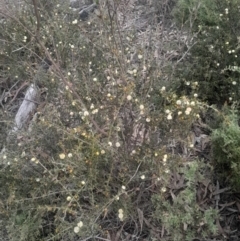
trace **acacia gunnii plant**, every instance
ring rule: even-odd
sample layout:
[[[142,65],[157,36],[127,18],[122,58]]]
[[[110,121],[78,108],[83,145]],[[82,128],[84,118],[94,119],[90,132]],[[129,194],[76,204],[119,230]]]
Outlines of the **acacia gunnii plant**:
[[[10,241],[60,240],[109,240],[116,234],[121,236],[122,241],[127,233],[132,237],[156,239],[158,235],[151,232],[151,228],[160,224],[167,233],[167,240],[178,240],[176,231],[187,240],[198,235],[199,224],[206,234],[215,234],[216,230],[214,221],[217,214],[211,207],[204,212],[200,210],[195,199],[195,188],[202,177],[197,174],[200,165],[198,161],[186,162],[186,156],[193,150],[194,145],[189,138],[191,124],[198,118],[203,106],[197,94],[190,96],[176,94],[167,80],[167,74],[171,75],[173,62],[168,59],[161,63],[156,60],[154,45],[150,48],[138,40],[143,37],[147,40],[147,35],[140,35],[136,26],[125,31],[124,11],[129,11],[129,1],[89,1],[97,6],[86,21],[80,19],[76,11],[70,7],[68,2],[58,0],[46,1],[34,1],[20,5],[6,5],[0,11],[3,21],[1,25],[1,48],[0,57],[6,61],[0,62],[1,74],[1,89],[15,89],[15,98],[6,97],[3,102],[6,113],[5,122],[11,131],[11,124],[9,120],[14,118],[27,86],[31,84],[42,60],[46,58],[52,63],[49,71],[36,83],[41,92],[37,109],[27,126],[13,134],[13,138],[7,138],[7,131],[1,135],[6,135],[5,147],[0,157],[1,165],[0,185],[1,213],[1,231]],[[181,173],[182,179],[186,184],[173,203],[164,196],[170,191],[169,186],[173,173]],[[182,143],[186,153],[175,153],[173,143]],[[157,31],[154,42],[160,37]],[[183,206],[192,212],[182,211]],[[196,92],[199,82],[195,82]],[[174,212],[179,214],[177,221]]]

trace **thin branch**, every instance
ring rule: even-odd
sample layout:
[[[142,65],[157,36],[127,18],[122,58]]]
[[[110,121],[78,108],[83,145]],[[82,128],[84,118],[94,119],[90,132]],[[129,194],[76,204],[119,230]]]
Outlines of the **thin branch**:
[[[40,16],[37,4],[37,0],[32,0],[34,7],[35,14],[37,21],[36,35],[37,39],[39,37],[40,29]]]

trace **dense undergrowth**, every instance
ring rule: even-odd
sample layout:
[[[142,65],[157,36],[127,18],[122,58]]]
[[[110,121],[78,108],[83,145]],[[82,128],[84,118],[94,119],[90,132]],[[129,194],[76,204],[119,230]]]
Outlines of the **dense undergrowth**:
[[[1,100],[2,110],[1,117],[3,124],[1,132],[1,152],[0,198],[1,234],[10,240],[125,240],[185,240],[202,239],[219,235],[216,223],[220,215],[213,201],[206,206],[201,200],[203,187],[207,181],[214,183],[213,173],[219,172],[219,178],[224,177],[233,169],[233,174],[227,184],[237,188],[238,160],[238,117],[221,111],[221,103],[236,103],[238,94],[238,46],[239,10],[238,1],[202,1],[188,0],[166,1],[165,5],[155,0],[156,16],[156,33],[151,40],[136,28],[124,31],[124,21],[120,16],[128,11],[129,1],[96,1],[97,8],[86,21],[80,21],[76,12],[69,8],[69,3],[55,0],[49,5],[48,1],[35,1],[18,8],[6,5],[0,11],[4,18],[1,23],[0,82],[1,93],[9,92]],[[9,137],[13,119],[24,96],[24,92],[30,84],[36,85],[41,91],[38,108],[27,126]],[[213,131],[213,144],[212,162],[208,163],[195,152],[197,140],[192,137],[192,128],[209,110],[213,111],[211,123],[206,121],[209,133]],[[170,19],[178,26],[175,40],[161,36],[159,18],[171,12],[165,19]],[[45,58],[52,62],[48,72],[36,77],[40,64]],[[182,52],[172,58],[172,51],[176,52],[177,46]],[[221,164],[229,167],[226,173],[220,170]],[[153,47],[158,41],[162,41],[161,49]],[[176,8],[172,12],[168,7],[175,4]],[[217,119],[218,125],[210,125]]]

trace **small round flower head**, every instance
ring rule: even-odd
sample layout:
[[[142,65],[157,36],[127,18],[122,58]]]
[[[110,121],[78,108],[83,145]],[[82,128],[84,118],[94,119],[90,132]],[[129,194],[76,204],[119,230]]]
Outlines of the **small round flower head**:
[[[142,175],[141,178],[143,181],[145,179],[145,175]]]
[[[166,153],[163,157],[163,161],[166,162],[167,160],[167,155]]]
[[[168,109],[164,111],[166,112],[164,113],[169,114],[170,112],[170,110]]]
[[[98,109],[94,109],[92,112],[92,114],[94,114],[98,113]]]
[[[177,105],[181,105],[182,104],[181,100],[177,100],[176,103]]]
[[[164,187],[162,187],[161,190],[162,192],[166,192],[166,188]]]
[[[81,229],[77,226],[75,227],[74,228],[74,233],[78,233],[80,230]]]
[[[24,36],[23,41],[24,42],[28,41],[27,40],[27,36]]]
[[[146,118],[146,122],[150,122],[152,120],[149,118],[150,117]]]
[[[191,101],[190,104],[191,106],[195,106],[195,102],[193,101]]]
[[[118,212],[118,216],[121,221],[123,221],[123,217],[124,217],[123,213],[123,209],[119,209]]]
[[[185,112],[186,115],[189,115],[192,109],[189,107],[188,106]]]
[[[118,147],[120,147],[120,143],[118,142],[116,142],[115,146]]]
[[[136,150],[132,150],[131,155],[132,155],[136,154]]]
[[[127,189],[126,188],[123,184],[122,189],[123,190]]]
[[[144,109],[144,105],[140,105],[139,107],[141,111],[142,110]]]
[[[180,111],[179,110],[178,115],[181,115],[182,113],[182,111]]]
[[[167,117],[167,120],[172,120],[172,116],[170,112]]]
[[[77,225],[80,229],[83,225],[83,222],[81,221],[80,222],[79,221]]]
[[[72,198],[69,196],[65,199],[68,201],[71,201]]]
[[[60,160],[61,159],[65,159],[65,155],[66,154],[62,153],[60,154],[59,155]]]
[[[132,98],[131,94],[130,96],[129,94],[127,97],[127,101],[128,99],[130,101]]]
[[[119,209],[118,211],[119,213],[123,213],[123,209]]]
[[[76,18],[73,22],[72,20],[72,24],[77,24],[78,20]]]
[[[83,114],[85,116],[89,116],[89,112],[88,111],[84,111]]]

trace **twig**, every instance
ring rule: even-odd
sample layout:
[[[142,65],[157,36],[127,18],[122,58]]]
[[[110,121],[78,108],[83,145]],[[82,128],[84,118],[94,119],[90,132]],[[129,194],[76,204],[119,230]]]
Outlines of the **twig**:
[[[127,183],[126,185],[130,183],[131,181],[136,175],[142,163],[141,161],[137,168],[134,174]]]
[[[37,0],[32,0],[34,7],[35,14],[37,21],[36,36],[38,40],[40,29],[40,18],[39,11],[37,5]]]
[[[19,93],[21,89],[22,89],[30,83],[28,82],[24,82],[19,88],[15,94],[13,98],[10,102],[9,105],[11,105],[11,103],[15,100]]]
[[[182,61],[191,49],[197,42],[194,42],[196,43],[192,43],[194,44],[188,48],[188,49],[183,55],[177,62],[178,63]]]

